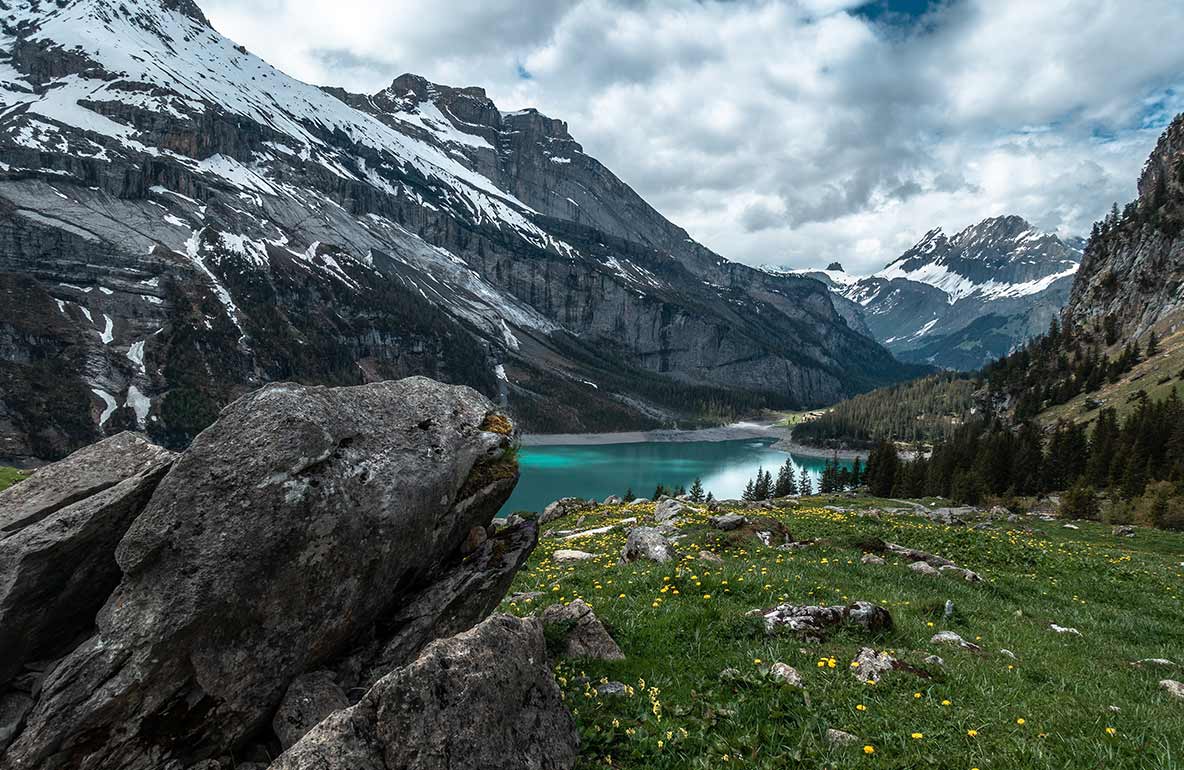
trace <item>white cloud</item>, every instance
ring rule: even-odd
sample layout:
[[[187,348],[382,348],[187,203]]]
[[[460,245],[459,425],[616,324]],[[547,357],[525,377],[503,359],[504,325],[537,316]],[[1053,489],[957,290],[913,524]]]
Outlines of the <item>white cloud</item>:
[[[412,0],[375,4],[366,0],[205,0],[204,9],[217,27],[301,79],[372,93],[406,70],[452,85],[483,85],[504,110],[530,105],[567,121],[577,139],[660,210],[710,247],[733,259],[805,266],[841,261],[850,269],[870,271],[889,261],[934,225],[954,230],[990,215],[1014,212],[1065,234],[1081,234],[1116,201],[1132,198],[1138,172],[1164,121],[1184,107],[1184,49],[1175,38],[1184,24],[1184,3],[1172,0],[951,0],[912,24],[887,26],[861,17],[853,0],[651,0],[458,0],[433,4]]]

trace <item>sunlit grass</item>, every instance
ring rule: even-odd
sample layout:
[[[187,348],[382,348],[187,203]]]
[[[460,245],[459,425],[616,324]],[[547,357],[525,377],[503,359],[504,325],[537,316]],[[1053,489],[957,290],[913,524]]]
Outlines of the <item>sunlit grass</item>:
[[[557,671],[582,733],[584,767],[677,768],[759,767],[856,768],[1177,768],[1184,743],[1184,705],[1157,688],[1160,678],[1184,678],[1184,672],[1131,666],[1139,658],[1184,658],[1184,614],[1180,599],[1184,536],[1141,529],[1135,538],[1117,538],[1105,526],[1081,522],[1079,530],[1064,530],[1059,522],[1032,521],[1033,534],[1000,522],[993,531],[944,526],[910,516],[865,517],[821,507],[868,508],[877,502],[809,499],[799,508],[772,511],[800,539],[819,539],[820,543],[795,552],[766,547],[755,541],[735,543],[706,524],[706,513],[682,517],[679,563],[617,565],[628,526],[610,533],[562,541],[544,538],[513,590],[543,594],[533,601],[502,605],[504,610],[527,615],[552,602],[588,601],[628,656],[621,662],[564,661]],[[787,636],[767,637],[747,612],[781,602],[839,604],[864,599],[890,608],[897,627],[878,639],[844,631],[818,645]],[[941,554],[986,577],[986,585],[918,575],[892,557],[882,566],[860,564],[860,543],[875,537]],[[850,662],[861,646],[874,646],[933,673],[929,679],[897,670],[872,687],[850,674]],[[579,525],[589,529],[652,513],[649,505],[638,508],[601,507]],[[983,647],[981,655],[930,644],[931,635],[946,628]],[[766,673],[776,661],[794,666],[806,681],[804,691],[775,682]],[[561,566],[549,557],[559,547],[597,553],[596,560]],[[593,689],[603,678],[631,685],[632,696],[600,698]],[[858,744],[834,748],[823,738],[828,727],[858,735]],[[1049,623],[1078,628],[1082,637],[1054,634]],[[722,556],[722,565],[699,560],[703,550]],[[932,653],[945,658],[944,668],[922,663]],[[556,529],[575,529],[574,518],[553,523]],[[947,598],[955,603],[951,620],[942,618]]]

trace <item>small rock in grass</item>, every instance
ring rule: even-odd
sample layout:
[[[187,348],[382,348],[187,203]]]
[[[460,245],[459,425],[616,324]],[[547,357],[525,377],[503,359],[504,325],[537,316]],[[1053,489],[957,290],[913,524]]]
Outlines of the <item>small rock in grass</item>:
[[[1067,523],[1062,526],[1062,528],[1072,530],[1078,530],[1081,528],[1075,524]]]
[[[832,630],[845,625],[855,625],[869,632],[891,629],[893,624],[891,615],[887,609],[868,602],[858,601],[846,606],[827,606],[782,604],[767,610],[755,610],[754,614],[763,617],[766,630],[771,633],[784,628],[809,640],[819,641]]]
[[[1113,533],[1115,536],[1126,537],[1133,537],[1136,535],[1136,531],[1135,527],[1128,525],[1120,525],[1113,528]]]
[[[943,612],[943,619],[948,621],[948,620],[952,619],[955,613],[955,606],[953,600],[946,600]]]
[[[659,523],[663,523],[671,521],[684,511],[684,505],[676,500],[665,500],[657,504],[655,509],[654,520]]]
[[[1110,705],[1106,707],[1108,712],[1115,713],[1121,713],[1121,708],[1115,705]]]
[[[725,531],[731,531],[739,528],[749,522],[745,516],[737,514],[726,514],[719,516],[711,517],[708,522],[717,529]]]
[[[1163,689],[1171,696],[1180,699],[1184,699],[1184,683],[1173,680],[1166,679],[1160,681],[1159,686]]]
[[[636,527],[629,532],[621,557],[621,563],[625,564],[644,559],[660,563],[664,563],[677,558],[677,553],[669,539],[657,529],[648,527]]]
[[[886,652],[877,652],[871,648],[863,647],[852,662],[851,669],[852,675],[863,682],[878,682],[884,674],[894,669],[897,660]]]
[[[1061,626],[1055,623],[1050,623],[1050,629],[1056,633],[1061,634],[1072,635],[1080,637],[1082,636],[1081,632],[1075,628]]]
[[[566,549],[561,549],[554,551],[551,557],[554,561],[561,562],[575,562],[595,559],[597,555],[587,552],[578,550]]]
[[[1011,651],[1007,649],[1000,649],[999,654],[1011,659],[1016,660],[1018,659],[1016,655]]]
[[[719,675],[721,680],[726,681],[733,681],[743,678],[741,673],[737,668],[729,667],[722,670]]]
[[[1152,666],[1170,668],[1175,668],[1179,666],[1174,661],[1162,658],[1146,658],[1132,663],[1131,665],[1142,667],[1143,666]]]
[[[960,567],[948,565],[942,565],[939,570],[942,573],[949,573],[960,577],[968,582],[975,583],[984,581],[982,577],[976,573],[968,569]]]
[[[625,684],[615,681],[611,681],[597,686],[596,689],[597,694],[602,697],[623,696],[628,692]]]
[[[617,495],[613,495],[605,498],[604,503],[606,505],[618,505],[623,502],[623,498]]]
[[[883,558],[875,554],[869,553],[865,553],[861,560],[861,563],[873,565],[883,565],[887,563]]]
[[[544,627],[559,627],[563,632],[563,648],[561,653],[564,657],[603,660],[623,660],[625,656],[617,644],[595,614],[590,606],[580,598],[567,605],[558,604],[547,607],[543,612],[541,618]]]
[[[825,734],[827,742],[833,746],[842,747],[858,744],[860,741],[859,737],[847,732],[835,729],[827,729]]]
[[[698,559],[704,562],[715,564],[723,564],[723,559],[717,555],[709,551],[700,551]]]
[[[916,561],[909,565],[909,569],[918,574],[929,576],[936,576],[940,575],[940,572],[928,563],[923,561]]]
[[[769,675],[774,679],[780,682],[799,688],[803,686],[803,681],[798,671],[792,667],[782,662],[777,662],[770,668]]]
[[[959,634],[951,631],[942,631],[931,637],[931,643],[956,645],[965,649],[976,651],[981,651],[980,647],[963,639]]]
[[[928,665],[942,666],[946,665],[944,659],[939,656],[935,655],[929,655],[922,661]]]

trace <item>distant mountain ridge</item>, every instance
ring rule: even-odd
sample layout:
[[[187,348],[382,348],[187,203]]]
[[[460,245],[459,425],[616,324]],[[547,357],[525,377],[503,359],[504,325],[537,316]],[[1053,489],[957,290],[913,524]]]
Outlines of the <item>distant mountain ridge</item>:
[[[0,5],[0,291],[12,300],[0,306],[0,459],[23,463],[53,457],[123,428],[143,430],[169,445],[183,445],[231,399],[270,380],[344,384],[421,374],[474,387],[504,402],[525,429],[578,431],[647,427],[759,407],[819,405],[917,373],[845,323],[824,287],[799,276],[775,276],[725,260],[663,217],[573,140],[565,123],[530,109],[504,113],[478,88],[451,88],[408,74],[369,97],[298,82],[216,32],[191,0],[33,0]]]
[[[1072,282],[1080,263],[1084,241],[1041,232],[1019,216],[991,217],[950,237],[939,228],[929,231],[919,242],[879,272],[867,277],[851,276],[834,263],[825,271],[801,270],[795,272],[815,277],[850,304],[847,313],[857,312],[870,334],[903,360],[932,364],[950,369],[975,370],[1043,332],[1066,304]]]

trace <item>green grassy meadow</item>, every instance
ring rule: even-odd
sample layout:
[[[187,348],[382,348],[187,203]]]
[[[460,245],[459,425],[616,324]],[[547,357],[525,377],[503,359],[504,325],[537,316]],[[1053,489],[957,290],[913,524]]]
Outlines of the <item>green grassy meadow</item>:
[[[30,474],[28,472],[18,469],[4,466],[0,466],[0,492],[25,478]]]
[[[549,604],[582,598],[594,608],[626,655],[625,661],[560,661],[556,671],[581,732],[583,768],[933,768],[943,770],[1025,770],[1031,768],[1184,768],[1184,703],[1158,688],[1159,679],[1184,679],[1184,670],[1131,665],[1144,658],[1184,659],[1184,607],[1181,602],[1184,535],[1140,529],[1134,538],[1117,538],[1106,525],[1077,521],[1077,531],[1035,518],[986,530],[946,526],[907,515],[860,516],[860,510],[896,505],[870,499],[806,498],[763,513],[786,523],[796,540],[818,539],[815,545],[787,551],[713,529],[702,512],[681,517],[678,562],[617,565],[629,524],[608,533],[565,540],[544,537],[512,590],[543,593],[533,601],[503,602],[502,610],[526,616]],[[807,643],[789,634],[769,636],[748,611],[787,602],[798,604],[843,604],[868,600],[890,609],[896,627],[881,636],[842,630],[821,643]],[[983,575],[985,583],[915,574],[896,556],[883,566],[860,563],[868,537],[937,553]],[[851,660],[864,645],[887,651],[921,671],[891,671],[876,685],[865,685],[852,675]],[[637,507],[601,506],[579,523],[572,517],[555,522],[548,529],[590,529],[653,514],[652,503]],[[981,647],[981,653],[930,643],[932,635],[948,628]],[[802,689],[775,681],[767,672],[776,661],[795,667],[805,681]],[[549,558],[558,547],[597,553],[596,560],[562,565]],[[824,737],[829,727],[859,736],[856,744],[833,747]],[[595,686],[611,680],[630,686],[625,696],[597,696]],[[1081,636],[1053,633],[1052,624],[1079,629]],[[701,550],[721,556],[722,565],[700,559]],[[946,599],[954,601],[953,618],[942,618]],[[944,657],[944,665],[925,664],[928,655]],[[852,511],[827,510],[830,503]]]

